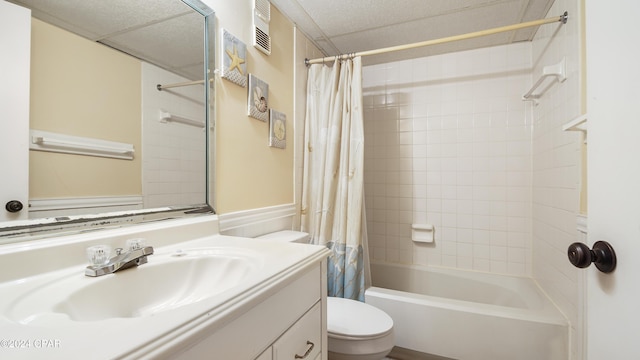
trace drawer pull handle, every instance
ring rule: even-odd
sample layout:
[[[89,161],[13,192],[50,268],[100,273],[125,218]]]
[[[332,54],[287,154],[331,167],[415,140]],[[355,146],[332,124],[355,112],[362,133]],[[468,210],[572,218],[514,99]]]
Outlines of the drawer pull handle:
[[[310,345],[305,354],[301,356],[301,355],[296,354],[295,357],[295,359],[303,359],[307,358],[312,351],[314,347],[315,346],[313,342],[307,340],[306,344],[309,345]]]

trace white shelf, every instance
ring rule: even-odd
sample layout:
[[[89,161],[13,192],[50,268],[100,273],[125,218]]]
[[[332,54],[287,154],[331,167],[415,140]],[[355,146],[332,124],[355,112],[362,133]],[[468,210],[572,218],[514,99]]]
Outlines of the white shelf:
[[[159,121],[162,123],[166,123],[173,122],[196,127],[205,128],[205,122],[203,121],[195,120],[169,113],[161,110],[160,115]]]
[[[575,118],[563,126],[563,131],[578,131],[583,133],[584,135],[584,142],[586,145],[587,141],[587,114],[583,114]]]
[[[37,130],[30,130],[30,137],[29,146],[30,150],[64,153],[70,154],[91,156],[113,158],[131,160],[134,158],[134,146],[131,144],[109,141],[86,137],[81,137]]]

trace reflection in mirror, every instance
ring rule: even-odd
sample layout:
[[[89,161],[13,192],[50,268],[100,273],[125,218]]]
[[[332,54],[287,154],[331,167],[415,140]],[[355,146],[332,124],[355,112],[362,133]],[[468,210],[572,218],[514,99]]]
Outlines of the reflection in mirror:
[[[10,0],[12,7],[21,6],[32,10],[26,26],[31,45],[24,60],[17,51],[14,62],[18,66],[29,66],[27,78],[29,105],[25,119],[9,126],[3,122],[1,132],[21,131],[17,127],[24,126],[29,137],[28,147],[5,149],[0,145],[0,161],[5,169],[18,173],[23,172],[28,183],[28,193],[3,183],[0,189],[0,243],[51,235],[53,230],[65,232],[102,226],[117,226],[171,217],[212,212],[207,184],[208,143],[213,125],[209,123],[211,88],[207,69],[214,69],[212,52],[214,48],[207,40],[214,40],[213,11],[197,0],[110,1],[88,0]],[[28,163],[12,163],[9,154],[19,151],[28,152]],[[21,211],[9,211],[10,200],[25,204]],[[157,86],[191,82],[197,85],[168,87],[160,91]],[[0,25],[0,33],[16,32],[11,25]]]

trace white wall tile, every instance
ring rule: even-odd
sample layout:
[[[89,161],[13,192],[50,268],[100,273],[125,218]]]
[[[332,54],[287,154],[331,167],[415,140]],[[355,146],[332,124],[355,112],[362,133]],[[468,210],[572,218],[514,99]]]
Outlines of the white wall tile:
[[[202,89],[191,87],[181,88],[172,92],[157,92],[154,84],[180,82],[186,79],[143,62],[142,73],[143,89],[154,89],[143,93],[143,124],[145,136],[142,145],[143,161],[143,199],[145,207],[158,207],[170,205],[189,205],[202,202],[205,197],[205,174],[202,165],[205,161],[204,139],[205,135],[202,128],[181,124],[159,122],[159,114],[161,110],[180,116],[204,122],[204,108],[192,99],[202,99]]]
[[[531,133],[520,98],[530,81],[530,76],[517,76],[509,73],[509,69],[531,68],[531,44],[513,45],[469,51],[463,55],[454,53],[367,67],[363,72],[368,84],[393,84],[393,92],[363,89],[373,109],[365,113],[365,122],[367,146],[365,150],[365,184],[377,184],[381,178],[386,185],[376,191],[384,191],[373,204],[367,202],[367,211],[383,206],[401,208],[405,222],[416,221],[433,223],[436,227],[436,245],[425,250],[410,242],[403,242],[398,234],[401,230],[399,213],[388,212],[373,221],[383,221],[384,225],[373,226],[374,236],[385,239],[385,252],[378,250],[375,256],[384,256],[385,261],[416,262],[428,265],[437,265],[525,275],[529,274],[526,248],[521,241],[532,238],[519,236],[512,245],[510,232],[530,231],[531,221],[522,220],[531,214],[525,208],[531,208]],[[496,258],[494,247],[498,247],[505,255]],[[409,203],[393,202],[404,198],[413,198]],[[413,161],[402,163],[398,160],[409,156]],[[511,259],[506,255],[513,248]],[[509,215],[509,209],[519,211]],[[566,149],[567,158],[572,151]]]
[[[580,270],[567,265],[565,248],[576,240],[575,220],[579,210],[580,157],[579,136],[561,131],[562,125],[580,114],[580,16],[575,16],[559,29],[552,27],[542,26],[532,42],[531,55],[535,65],[532,82],[542,71],[542,67],[556,63],[564,57],[573,68],[565,82],[553,85],[541,99],[538,106],[530,106],[532,115],[529,119],[534,125],[532,134],[523,133],[518,136],[531,136],[532,140],[532,202],[530,218],[532,222],[532,274],[554,301],[568,317],[572,327],[572,339],[571,358],[581,358],[581,331],[576,324],[581,324],[581,297],[578,289]],[[579,14],[579,2],[574,0],[556,0],[548,14],[562,14],[565,10],[572,14]],[[523,213],[525,209],[514,204],[513,210]]]

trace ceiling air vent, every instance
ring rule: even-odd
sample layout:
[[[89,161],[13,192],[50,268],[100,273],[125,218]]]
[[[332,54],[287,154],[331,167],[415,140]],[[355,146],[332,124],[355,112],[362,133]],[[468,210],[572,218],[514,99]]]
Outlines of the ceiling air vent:
[[[271,53],[271,39],[269,35],[270,9],[271,4],[270,4],[269,0],[254,0],[254,6],[253,23],[254,27],[253,46],[268,55]]]

